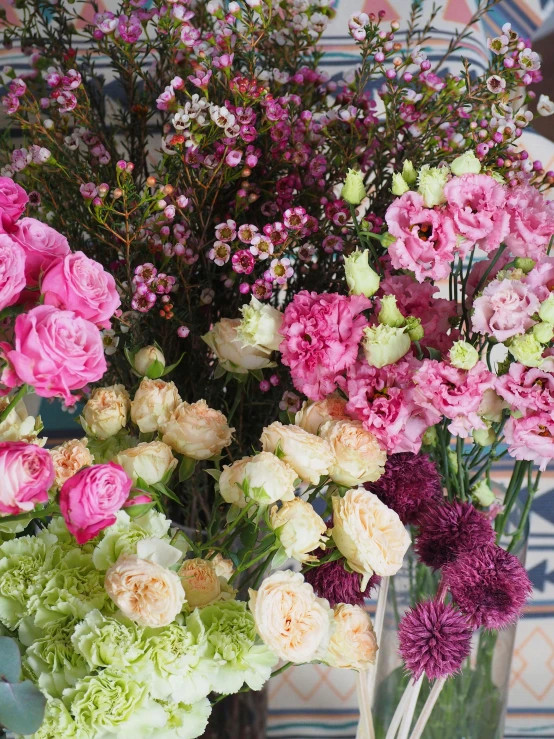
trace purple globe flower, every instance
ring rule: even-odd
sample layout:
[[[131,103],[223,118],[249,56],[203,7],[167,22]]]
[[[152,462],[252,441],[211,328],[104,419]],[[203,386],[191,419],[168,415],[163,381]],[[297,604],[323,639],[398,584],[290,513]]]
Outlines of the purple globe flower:
[[[331,607],[341,603],[363,606],[365,598],[369,598],[373,588],[380,583],[381,577],[373,575],[364,591],[360,591],[361,575],[346,571],[343,565],[343,560],[339,559],[331,562],[327,562],[315,567],[307,568],[303,573],[305,580],[311,584],[317,596],[327,599]]]
[[[435,465],[426,454],[400,453],[389,456],[386,463],[384,474],[375,482],[365,484],[366,489],[377,495],[386,505],[397,513],[404,524],[415,524],[422,509],[434,501],[439,502],[443,499],[441,478]]]
[[[444,582],[449,589],[456,604],[467,617],[474,628],[500,629],[517,621],[532,590],[531,584],[524,568],[516,557],[496,545],[489,545],[475,550],[462,553],[455,561],[447,565],[443,571]]]
[[[431,680],[452,675],[460,670],[463,662],[470,654],[472,631],[463,615],[451,605],[435,601],[424,601],[407,611],[400,623],[398,630],[400,655],[416,681],[424,673]]]
[[[429,506],[419,515],[418,522],[419,531],[415,545],[416,552],[422,562],[428,566],[436,570],[453,561],[463,552],[471,551],[489,544],[493,543],[495,536],[494,531],[488,519],[469,503],[447,502],[440,505]]]

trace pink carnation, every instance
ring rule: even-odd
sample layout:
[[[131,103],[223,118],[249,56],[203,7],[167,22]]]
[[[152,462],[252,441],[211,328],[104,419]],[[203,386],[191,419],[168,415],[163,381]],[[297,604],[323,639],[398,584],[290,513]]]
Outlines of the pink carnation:
[[[512,363],[507,373],[496,379],[496,393],[509,403],[511,407],[524,413],[528,411],[551,411],[554,407],[554,375],[537,368],[528,368],[518,363]]]
[[[109,328],[111,318],[121,302],[117,292],[115,280],[97,261],[89,258],[82,252],[68,253],[64,258],[53,263],[46,273],[42,281],[41,290],[44,297],[44,304],[54,306],[61,309],[74,311],[77,315],[105,328]]]
[[[541,471],[545,470],[547,465],[554,457],[554,421],[549,412],[541,412],[519,418],[509,417],[504,430],[509,454],[519,460],[526,460],[539,464]]]
[[[3,228],[7,228],[23,214],[28,201],[28,197],[25,190],[10,178],[6,177],[0,177],[0,220],[3,224]]]
[[[445,362],[439,362],[435,360],[424,360],[421,367],[414,377],[414,383],[416,384],[415,401],[432,412],[436,412],[436,424],[443,415],[453,421],[448,427],[452,434],[458,436],[468,436],[472,430],[486,427],[478,413],[485,389],[494,388],[494,375],[488,371],[484,363],[480,361],[469,371],[458,369]]]
[[[391,235],[396,237],[396,241],[390,246],[388,251],[393,266],[397,269],[408,269],[413,271],[418,281],[423,282],[425,278],[438,279],[446,278],[450,271],[450,263],[453,259],[456,245],[456,234],[452,220],[444,210],[425,208],[422,195],[410,191],[393,201],[387,210],[385,218]]]
[[[99,381],[107,369],[105,359],[101,334],[93,324],[70,311],[61,311],[51,306],[41,305],[17,317],[15,324],[15,349],[7,352],[7,359],[20,384],[26,383],[32,386],[37,394],[42,397],[62,397],[68,406],[76,402],[71,392],[82,388],[89,383]],[[5,371],[2,380],[6,382]]]
[[[3,482],[0,486],[0,513],[7,514],[17,514],[34,510],[37,503],[44,503],[48,501],[48,491],[54,480],[54,469],[51,457],[48,451],[35,445],[24,442],[1,442],[0,447],[0,478]]]
[[[538,310],[539,300],[522,281],[505,279],[500,281],[496,279],[486,287],[482,295],[474,301],[474,312],[472,318],[472,326],[474,331],[487,335],[492,335],[497,341],[501,342],[518,334],[522,334],[535,323],[531,317]]]
[[[22,248],[6,234],[0,234],[0,310],[12,305],[17,301],[21,292],[25,287],[26,283],[25,276],[25,254]]]
[[[464,252],[476,244],[488,253],[498,248],[508,233],[510,217],[506,209],[506,199],[505,188],[488,175],[474,174],[467,174],[453,178],[444,186],[444,193],[449,205],[449,210],[459,231],[468,242],[462,245]]]
[[[71,251],[66,238],[53,228],[33,218],[26,217],[17,222],[10,235],[23,249],[26,255],[25,275],[28,286],[34,286],[38,284],[41,274],[56,260],[63,257]]]
[[[507,207],[510,218],[509,232],[504,241],[513,254],[538,260],[543,256],[554,232],[554,204],[546,199],[535,187],[528,185],[521,185],[511,190],[508,196]]]
[[[64,483],[60,491],[60,508],[68,529],[75,537],[78,544],[82,545],[94,537],[102,530],[116,522],[116,514],[126,502],[133,483],[121,466],[111,463],[95,465],[82,469]]]
[[[283,363],[290,368],[295,387],[313,400],[320,400],[335,390],[335,376],[355,362],[358,352],[358,346],[367,322],[361,312],[371,307],[371,301],[363,296],[346,296],[335,294],[318,294],[314,292],[300,291],[285,310],[281,332],[285,338],[280,346]]]

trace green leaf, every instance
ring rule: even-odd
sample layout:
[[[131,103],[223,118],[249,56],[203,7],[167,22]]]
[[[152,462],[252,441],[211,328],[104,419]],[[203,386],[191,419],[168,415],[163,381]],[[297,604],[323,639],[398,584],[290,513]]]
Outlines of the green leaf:
[[[157,483],[152,486],[156,491],[176,502],[180,505],[182,505],[182,502],[178,496],[169,488],[165,485],[161,483]]]
[[[223,368],[221,364],[218,364],[215,370],[213,375],[214,379],[218,379],[222,377],[226,374],[226,370]]]
[[[203,470],[214,479],[214,480],[219,481],[222,471],[218,469],[205,469],[207,470]]]
[[[263,372],[261,369],[253,369],[255,370],[250,370],[250,372],[259,382],[263,381],[264,377]]]
[[[440,361],[441,359],[441,352],[436,349],[432,347],[426,347],[430,357],[430,359]]]
[[[159,379],[164,373],[165,368],[165,364],[156,359],[147,367],[146,376],[150,379]]]
[[[239,537],[242,544],[248,549],[252,549],[257,540],[259,531],[258,527],[250,520],[246,525],[241,532]]]
[[[0,723],[8,729],[16,733],[26,735],[34,734],[40,727],[44,718],[46,699],[31,681],[26,681],[14,684],[0,681]]]
[[[19,649],[15,640],[7,637],[0,637],[0,678],[10,683],[15,683],[19,682],[21,674],[21,657]]]
[[[179,467],[179,482],[182,482],[190,478],[194,473],[196,464],[196,460],[189,458],[184,456]]]
[[[281,445],[281,441],[279,440],[273,453],[278,459],[283,460],[285,456],[284,452],[282,450]]]
[[[136,518],[141,516],[145,514],[155,506],[155,503],[144,503],[140,504],[137,504],[125,507],[125,512],[132,518]]]
[[[134,358],[135,352],[132,352],[128,347],[124,347],[124,353],[127,360],[131,366],[132,367],[134,367]]]
[[[283,547],[279,547],[279,548],[274,555],[270,565],[271,569],[275,569],[281,567],[289,558]]]
[[[185,355],[185,353],[183,353],[178,360],[174,363],[166,367],[161,376],[165,376],[175,369],[180,363]]]

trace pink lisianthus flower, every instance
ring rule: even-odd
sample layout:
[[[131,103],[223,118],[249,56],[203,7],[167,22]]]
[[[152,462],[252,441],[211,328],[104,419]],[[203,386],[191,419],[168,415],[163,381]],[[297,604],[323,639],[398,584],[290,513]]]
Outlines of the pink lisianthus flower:
[[[435,424],[439,418],[437,413],[422,407],[415,402],[415,389],[412,380],[415,371],[419,365],[416,359],[404,359],[394,364],[378,369],[370,366],[365,362],[357,362],[348,369],[346,378],[338,378],[337,383],[348,396],[346,412],[362,422],[365,429],[373,434],[384,447],[388,454],[407,452],[417,453],[420,449],[423,435],[428,427]]]
[[[36,445],[21,442],[0,442],[0,475],[2,482],[0,486],[0,513],[9,515],[32,511],[38,503],[44,503],[48,501],[48,491],[54,480],[54,469],[52,459],[48,451]]]
[[[461,249],[465,252],[475,244],[488,253],[498,248],[508,234],[510,218],[506,208],[506,195],[505,188],[488,175],[476,174],[466,174],[459,177],[454,177],[444,186],[444,193],[449,206],[449,211],[460,233],[467,241],[461,245]]]
[[[444,354],[449,350],[453,342],[457,340],[459,335],[458,330],[451,327],[449,319],[456,317],[457,311],[456,302],[435,296],[440,293],[439,287],[427,281],[419,283],[409,275],[390,275],[381,281],[379,294],[390,294],[396,297],[398,308],[404,316],[412,316],[420,319],[424,334],[420,342],[421,346],[434,348]]]
[[[488,273],[485,283],[480,285],[482,278],[490,267],[492,261],[496,255],[496,251],[489,254],[489,258],[477,262],[471,269],[466,285],[466,301],[469,306],[478,286],[479,286],[479,292],[491,281],[496,277],[497,273],[505,267],[512,259],[506,250],[498,258],[492,268]]]
[[[111,462],[84,468],[68,479],[63,485],[60,491],[60,508],[68,529],[75,537],[79,546],[93,538],[102,530],[116,522],[116,515],[126,502],[132,486],[132,481],[120,465]]]
[[[495,390],[511,407],[525,413],[530,411],[535,412],[551,412],[554,407],[554,374],[535,368],[528,368],[519,363],[511,363],[508,373],[497,378]]]
[[[554,257],[549,257],[543,256],[535,266],[522,280],[537,297],[541,303],[547,299],[554,288]]]
[[[283,364],[289,367],[295,388],[313,400],[321,400],[336,389],[335,377],[353,363],[357,357],[359,343],[368,321],[360,314],[371,306],[371,301],[364,296],[345,296],[337,294],[318,294],[314,292],[300,291],[285,310],[283,322],[280,332],[285,337],[280,346]]]
[[[26,313],[19,315],[15,322],[15,348],[7,353],[7,359],[20,384],[25,383],[33,387],[37,395],[44,397],[62,397],[67,405],[73,405],[76,399],[71,393],[101,379],[107,368],[101,334],[95,325],[70,311],[63,311],[48,305],[40,305]],[[2,377],[4,383],[7,376],[5,372]]]
[[[0,234],[0,310],[12,305],[17,301],[26,284],[25,275],[25,253],[21,247],[6,234]]]
[[[454,436],[466,436],[476,429],[487,428],[478,413],[485,391],[490,388],[494,388],[495,377],[480,360],[470,371],[457,369],[448,363],[434,360],[424,360],[421,367],[414,375],[415,391],[415,402],[431,411],[437,411],[437,423],[443,415],[452,421],[448,428]]]
[[[522,334],[535,323],[531,316],[539,309],[539,300],[524,283],[518,280],[505,279],[492,281],[474,302],[474,312],[472,318],[472,324],[473,330],[481,334],[493,336],[497,341],[501,342],[518,334]]]
[[[535,187],[528,185],[522,185],[512,189],[508,194],[507,203],[507,210],[510,217],[509,232],[504,241],[513,254],[522,257],[528,257],[538,261],[545,253],[551,237],[554,233],[554,204],[546,199]]]
[[[33,218],[25,217],[16,223],[10,233],[11,238],[22,247],[26,257],[25,266],[25,275],[28,286],[36,286],[42,273],[56,260],[64,257],[71,252],[67,239],[57,231],[44,223]]]
[[[545,470],[548,464],[554,457],[554,421],[549,412],[538,412],[519,418],[510,417],[507,422],[504,431],[509,453],[514,459],[531,461],[538,464],[541,471]]]
[[[397,269],[407,269],[413,271],[419,283],[427,278],[438,279],[446,278],[450,271],[450,263],[453,259],[456,246],[456,234],[452,220],[444,209],[430,209],[425,207],[423,197],[417,193],[410,191],[393,201],[387,210],[385,217],[390,234],[397,239],[389,248],[388,252],[393,266]]]
[[[112,316],[121,303],[114,278],[104,269],[100,263],[88,257],[82,252],[74,252],[53,263],[44,276],[41,287],[45,305],[51,305],[61,309],[74,311],[78,316],[104,328],[109,328]]]

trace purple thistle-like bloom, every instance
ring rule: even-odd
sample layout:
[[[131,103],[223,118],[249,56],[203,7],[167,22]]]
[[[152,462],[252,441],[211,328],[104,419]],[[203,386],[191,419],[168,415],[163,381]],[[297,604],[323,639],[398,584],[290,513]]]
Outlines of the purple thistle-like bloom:
[[[460,553],[470,551],[494,542],[495,534],[489,520],[470,503],[446,502],[440,505],[429,506],[421,513],[418,519],[419,532],[415,545],[415,550],[421,561],[428,566],[436,570],[450,562],[456,560]]]
[[[365,488],[378,496],[382,502],[397,513],[404,524],[415,524],[422,509],[434,501],[440,502],[443,498],[441,478],[435,465],[426,454],[398,453],[389,456],[386,462],[385,471],[378,481],[371,483],[366,483]]]
[[[416,681],[424,672],[430,680],[452,675],[460,670],[463,661],[470,655],[472,631],[463,615],[451,605],[436,601],[426,601],[418,604],[406,612],[399,625],[398,631],[399,641],[399,653]]]
[[[474,628],[499,629],[516,622],[532,590],[531,584],[524,568],[515,556],[496,545],[490,545],[471,551],[465,552],[443,569],[444,581],[457,605],[468,618]]]
[[[321,565],[307,568],[303,573],[305,580],[311,584],[317,596],[328,600],[331,608],[340,603],[363,606],[365,598],[369,598],[373,588],[380,583],[381,577],[373,575],[364,591],[360,591],[361,577],[358,573],[346,571],[343,565],[343,560],[339,559],[331,562],[326,562]]]

